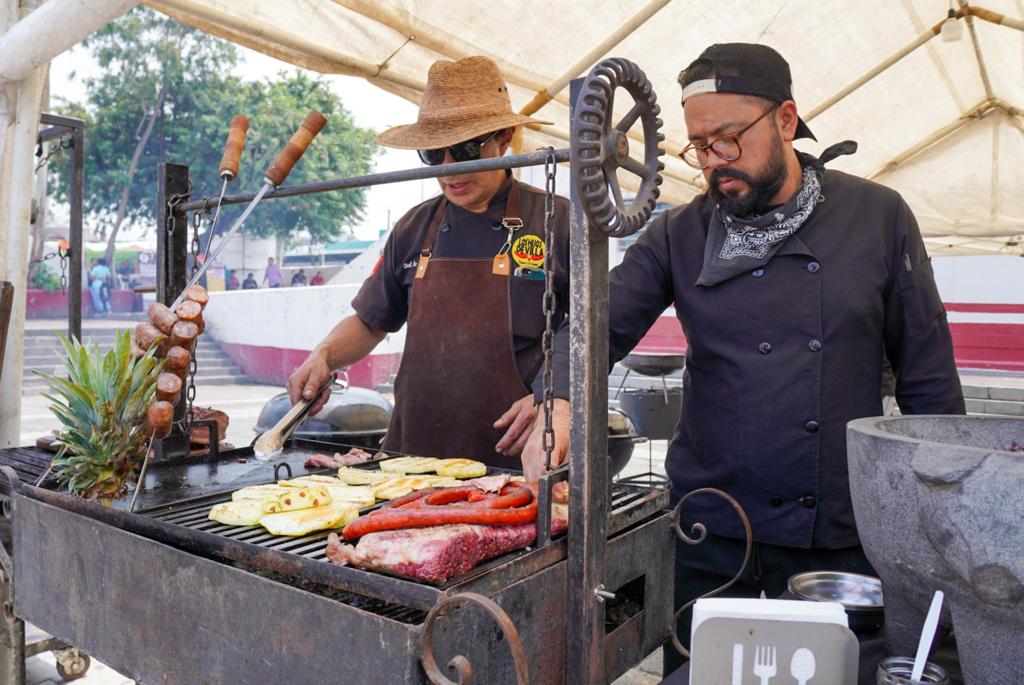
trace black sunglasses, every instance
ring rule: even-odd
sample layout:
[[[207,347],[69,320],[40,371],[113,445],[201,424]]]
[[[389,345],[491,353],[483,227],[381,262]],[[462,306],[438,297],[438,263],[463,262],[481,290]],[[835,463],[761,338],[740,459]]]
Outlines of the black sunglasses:
[[[431,166],[435,166],[444,163],[446,151],[450,153],[455,162],[464,162],[479,159],[484,146],[503,131],[498,130],[484,137],[466,141],[444,148],[424,150],[418,150],[419,156],[423,163]]]

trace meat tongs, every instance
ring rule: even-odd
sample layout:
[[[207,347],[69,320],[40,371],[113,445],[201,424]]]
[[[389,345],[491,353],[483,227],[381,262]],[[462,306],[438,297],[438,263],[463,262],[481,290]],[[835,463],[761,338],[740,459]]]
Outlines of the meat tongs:
[[[268,460],[281,452],[284,443],[295,429],[307,415],[310,409],[326,389],[336,381],[337,373],[332,373],[319,388],[311,400],[302,400],[294,405],[273,427],[257,437],[253,443],[254,455],[259,460]]]

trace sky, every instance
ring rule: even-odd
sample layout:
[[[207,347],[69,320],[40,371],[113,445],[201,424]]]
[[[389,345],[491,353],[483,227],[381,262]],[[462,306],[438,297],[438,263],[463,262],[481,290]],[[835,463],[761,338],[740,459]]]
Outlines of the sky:
[[[352,114],[357,125],[379,131],[394,125],[415,122],[417,109],[414,104],[377,88],[360,78],[334,75],[320,75],[340,97],[344,105]],[[401,217],[406,210],[438,192],[437,182],[433,179],[375,186],[367,191],[365,217],[353,230],[355,237],[361,240],[375,239]],[[82,102],[85,98],[84,79],[97,69],[86,49],[76,47],[52,60],[50,76],[51,94],[72,101]],[[237,46],[241,60],[236,72],[242,78],[254,80],[299,68],[241,46]],[[420,162],[414,151],[381,148],[375,160],[377,172],[396,170],[419,166]],[[196,189],[196,196],[217,196],[219,188]],[[54,222],[66,221],[66,210],[54,209]],[[219,149],[225,140],[209,141]],[[139,237],[127,230],[126,239]]]

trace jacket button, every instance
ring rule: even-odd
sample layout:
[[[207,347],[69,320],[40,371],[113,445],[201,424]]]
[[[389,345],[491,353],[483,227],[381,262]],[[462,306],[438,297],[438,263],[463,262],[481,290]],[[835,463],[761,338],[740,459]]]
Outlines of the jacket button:
[[[758,346],[758,350],[763,354],[767,355],[771,352],[772,348],[771,344],[767,342],[761,342]]]
[[[781,507],[783,503],[782,497],[775,497],[770,498],[769,503],[771,507],[776,508]]]
[[[753,270],[751,274],[754,278],[759,278],[763,276],[765,272],[763,268],[760,268]]]
[[[806,266],[807,270],[812,273],[817,273],[820,269],[820,263],[816,261],[811,261]]]
[[[806,422],[805,427],[806,431],[810,433],[816,433],[819,429],[819,423],[814,420],[810,420]]]
[[[808,344],[809,350],[813,352],[819,352],[822,348],[822,342],[816,339],[812,339]]]
[[[802,505],[806,508],[811,509],[815,508],[817,503],[815,497],[811,496],[805,496],[799,500]]]

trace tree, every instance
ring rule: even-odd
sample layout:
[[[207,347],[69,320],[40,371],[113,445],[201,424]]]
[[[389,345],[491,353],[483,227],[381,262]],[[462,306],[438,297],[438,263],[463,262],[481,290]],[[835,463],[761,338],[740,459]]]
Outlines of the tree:
[[[290,177],[290,182],[369,173],[374,155],[373,131],[356,127],[349,113],[323,80],[296,73],[265,82],[247,82],[232,74],[239,61],[233,45],[143,8],[137,8],[90,37],[85,43],[100,67],[100,75],[85,80],[86,102],[66,104],[60,111],[86,120],[85,213],[106,228],[108,262],[112,261],[117,233],[125,220],[155,223],[156,164],[166,160],[189,165],[195,198],[218,194],[220,186],[217,167],[232,114],[245,114],[251,120],[236,191],[255,190],[267,166],[311,107],[319,109],[330,120]],[[360,189],[268,203],[252,215],[244,229],[253,235],[286,237],[298,230],[306,230],[317,240],[334,238],[361,217],[365,197]],[[68,174],[58,169],[58,196],[67,198]],[[234,211],[225,210],[221,220],[230,221]]]

